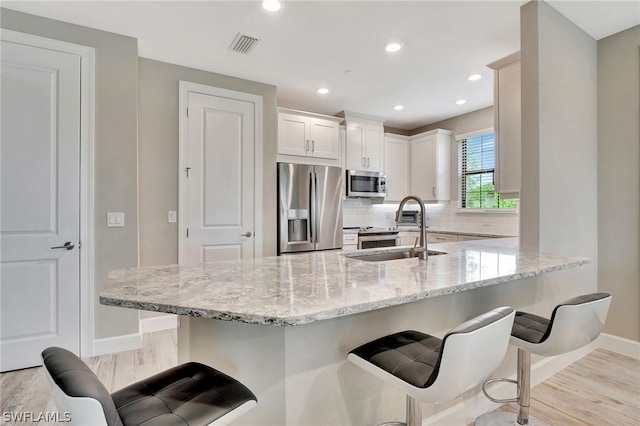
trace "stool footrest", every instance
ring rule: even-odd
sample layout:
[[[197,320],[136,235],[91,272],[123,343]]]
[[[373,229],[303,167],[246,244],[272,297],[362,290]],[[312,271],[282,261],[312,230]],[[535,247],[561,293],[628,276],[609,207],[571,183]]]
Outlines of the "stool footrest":
[[[498,382],[503,382],[512,383],[517,385],[519,383],[515,380],[503,378],[494,378],[488,380],[483,383],[482,389],[484,394],[487,398],[493,402],[502,404],[506,403],[517,402],[519,399],[519,390],[518,388],[517,396],[514,398],[501,399],[495,398],[490,395],[486,389],[486,386]]]

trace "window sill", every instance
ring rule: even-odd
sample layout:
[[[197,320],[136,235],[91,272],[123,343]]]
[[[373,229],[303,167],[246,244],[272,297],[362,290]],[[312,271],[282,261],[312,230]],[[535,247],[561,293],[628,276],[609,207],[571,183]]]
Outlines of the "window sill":
[[[455,211],[456,214],[460,213],[463,214],[518,214],[520,210],[516,209],[509,209],[505,208],[501,209],[471,209],[457,208]]]

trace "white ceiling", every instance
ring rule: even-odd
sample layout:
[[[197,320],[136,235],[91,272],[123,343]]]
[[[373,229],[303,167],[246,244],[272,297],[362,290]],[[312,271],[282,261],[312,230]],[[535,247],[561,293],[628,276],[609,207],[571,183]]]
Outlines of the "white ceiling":
[[[492,105],[492,75],[486,64],[519,50],[519,9],[526,1],[517,0],[507,1],[304,1],[286,0],[282,10],[274,13],[263,10],[258,1],[144,1],[140,2],[114,1],[59,2],[3,1],[2,6],[8,8],[138,38],[139,56],[275,85],[278,89],[278,106],[331,114],[346,110],[387,118],[386,125],[407,130]],[[551,5],[597,40],[640,23],[640,1],[549,1]],[[261,40],[250,56],[230,51],[229,46],[239,31]],[[386,53],[383,46],[392,40],[405,44],[401,51],[393,54]],[[484,77],[478,82],[469,82],[466,77],[477,72]],[[320,96],[316,91],[321,87],[329,88],[330,94]],[[404,104],[404,111],[394,111],[393,105]],[[457,99],[467,99],[464,106],[454,104]],[[344,73],[348,70],[355,71],[350,77]]]

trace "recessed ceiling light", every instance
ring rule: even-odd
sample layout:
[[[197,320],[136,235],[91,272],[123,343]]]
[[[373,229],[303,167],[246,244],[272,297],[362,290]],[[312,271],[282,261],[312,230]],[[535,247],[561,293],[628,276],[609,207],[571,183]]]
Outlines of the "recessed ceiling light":
[[[457,100],[456,103],[458,105],[462,105],[466,104],[467,101],[464,99],[459,99],[461,100]]]
[[[483,77],[479,74],[473,74],[468,77],[469,82],[470,81],[476,81],[482,78]]]
[[[404,106],[402,105],[396,105],[395,107],[394,105],[394,110],[399,111],[400,111],[404,109]]]
[[[321,88],[317,90],[318,93],[324,95],[329,93],[329,90],[326,88]]]
[[[400,50],[403,46],[402,44],[398,43],[390,43],[386,45],[385,50],[388,52],[396,52]]]
[[[277,0],[264,0],[262,3],[262,7],[266,10],[272,12],[279,11],[282,7],[282,5],[281,1]]]

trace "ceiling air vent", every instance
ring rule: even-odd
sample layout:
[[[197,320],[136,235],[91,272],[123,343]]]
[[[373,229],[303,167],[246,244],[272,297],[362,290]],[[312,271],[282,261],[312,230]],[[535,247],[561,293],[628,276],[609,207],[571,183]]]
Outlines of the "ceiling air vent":
[[[248,54],[253,50],[260,41],[259,39],[245,35],[239,32],[230,46],[230,50],[241,53]]]

